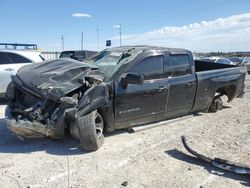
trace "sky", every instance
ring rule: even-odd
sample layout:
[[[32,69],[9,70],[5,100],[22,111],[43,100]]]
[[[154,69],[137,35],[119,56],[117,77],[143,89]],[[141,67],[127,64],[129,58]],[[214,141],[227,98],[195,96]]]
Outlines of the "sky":
[[[223,51],[250,51],[250,0],[212,0],[208,1],[194,0],[185,1],[177,0],[173,1],[163,0],[109,0],[101,1],[93,0],[89,1],[81,0],[0,0],[0,42],[21,43],[35,43],[43,50],[58,51],[62,50],[62,42],[61,37],[63,34],[64,42],[64,50],[81,49],[81,31],[83,31],[83,48],[90,50],[98,50],[98,32],[99,34],[99,50],[105,49],[105,40],[111,40],[113,47],[120,45],[120,37],[119,32],[121,28],[122,45],[140,45],[144,44],[171,47],[184,48],[198,52]]]

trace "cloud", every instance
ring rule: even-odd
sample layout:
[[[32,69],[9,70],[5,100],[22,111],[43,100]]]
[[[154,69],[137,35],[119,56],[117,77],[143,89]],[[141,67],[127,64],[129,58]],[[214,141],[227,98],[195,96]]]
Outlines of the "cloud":
[[[122,26],[120,25],[114,25],[113,28],[120,28]]]
[[[123,44],[132,45],[145,44],[162,46],[173,47],[185,48],[189,49],[193,51],[227,51],[250,50],[250,12],[245,14],[235,15],[228,17],[223,18],[219,18],[215,20],[206,21],[202,21],[198,23],[193,23],[188,25],[178,26],[166,26],[155,30],[142,33],[126,35],[122,35]],[[116,36],[111,39],[115,40],[119,40],[119,36]]]
[[[73,13],[72,16],[75,17],[89,17],[87,18],[93,17],[89,14],[83,13]]]

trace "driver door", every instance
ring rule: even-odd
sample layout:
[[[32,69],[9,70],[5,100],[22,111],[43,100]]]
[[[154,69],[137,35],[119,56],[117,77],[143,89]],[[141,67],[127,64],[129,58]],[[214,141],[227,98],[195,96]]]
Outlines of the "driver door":
[[[120,83],[116,83],[115,90],[115,121],[116,129],[129,127],[131,126],[153,122],[164,116],[168,93],[168,88],[167,79],[164,78],[163,73],[164,59],[164,55],[158,55],[150,56],[139,60],[130,68],[128,72],[138,73],[144,76],[144,80],[142,84],[129,84],[128,83],[126,87],[122,87]]]

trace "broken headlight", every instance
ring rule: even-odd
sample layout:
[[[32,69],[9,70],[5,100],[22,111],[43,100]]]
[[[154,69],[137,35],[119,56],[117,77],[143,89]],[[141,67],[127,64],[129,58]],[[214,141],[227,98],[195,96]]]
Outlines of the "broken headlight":
[[[6,98],[8,101],[14,98],[14,91],[15,87],[12,81],[11,81],[8,86],[6,90]]]

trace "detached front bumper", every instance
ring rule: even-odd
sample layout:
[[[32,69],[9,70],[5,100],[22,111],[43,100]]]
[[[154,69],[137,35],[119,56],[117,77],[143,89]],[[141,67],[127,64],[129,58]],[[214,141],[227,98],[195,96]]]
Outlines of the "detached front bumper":
[[[27,119],[20,120],[12,117],[10,108],[7,105],[5,114],[6,116],[6,124],[8,129],[13,133],[19,137],[32,138],[36,138],[49,137],[57,139],[62,138],[64,135],[64,122],[62,118],[58,121],[56,126],[52,125],[43,124],[37,121],[30,121]]]
[[[48,137],[56,137],[56,132],[52,130],[47,128],[39,123],[35,122],[31,122],[27,120],[26,121],[22,120],[18,120],[18,121],[14,119],[6,119],[7,128],[13,133],[18,136],[29,138],[39,138],[47,136]]]

